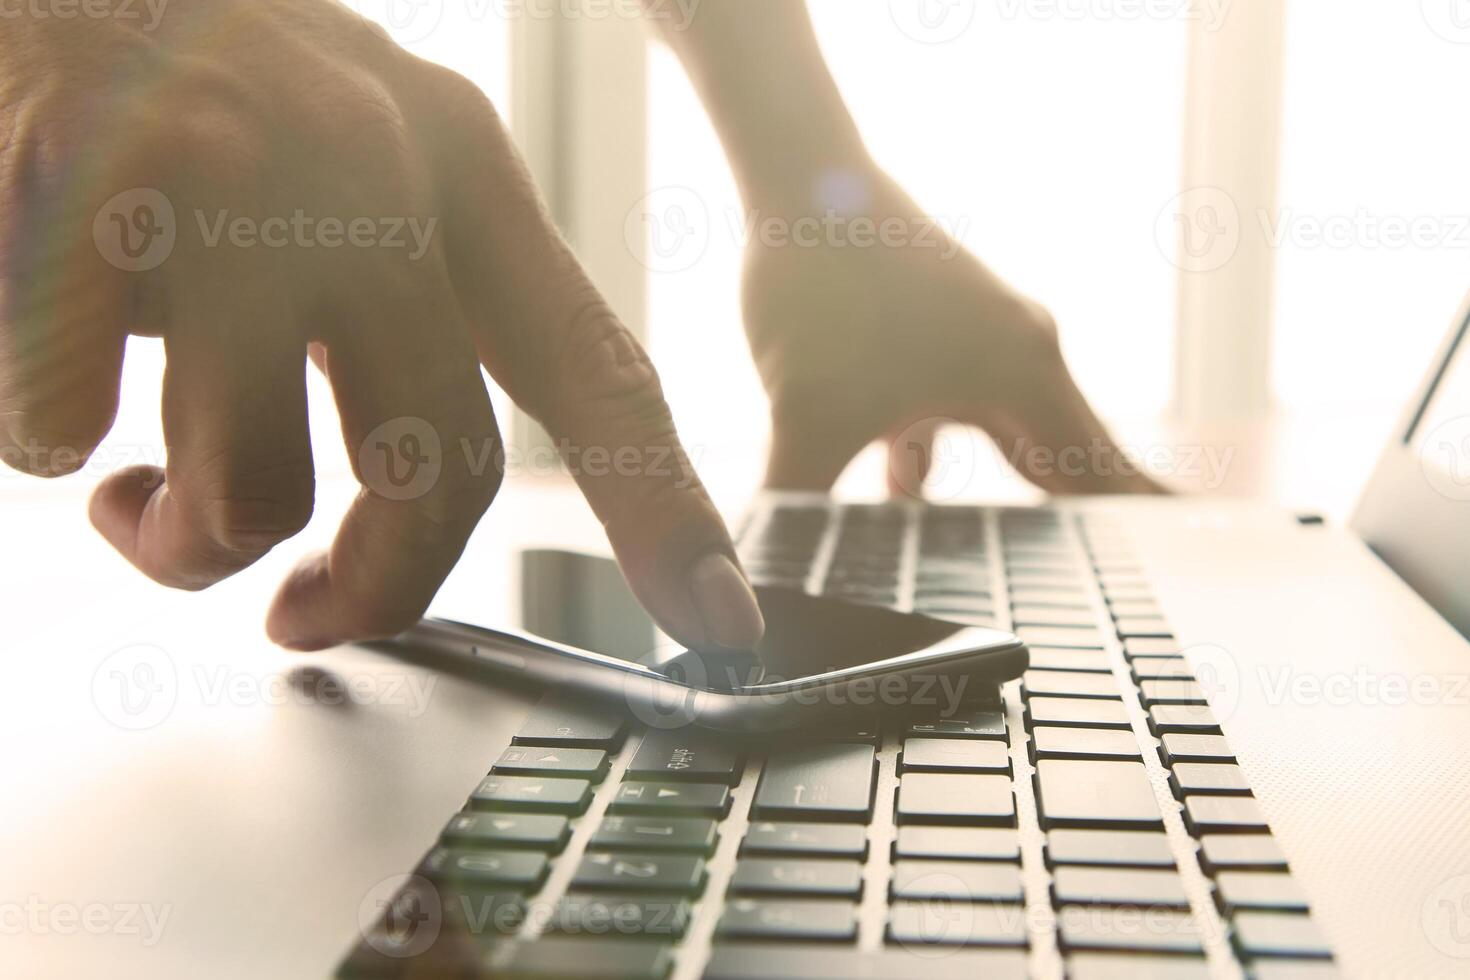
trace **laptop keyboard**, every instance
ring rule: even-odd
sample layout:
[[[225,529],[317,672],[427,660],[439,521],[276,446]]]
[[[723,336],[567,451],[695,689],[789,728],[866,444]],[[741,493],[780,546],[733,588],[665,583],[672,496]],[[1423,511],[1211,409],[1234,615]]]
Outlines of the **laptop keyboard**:
[[[1119,526],[1106,516],[1054,510],[912,505],[845,505],[770,498],[753,512],[741,536],[741,555],[753,580],[1015,631],[1031,648],[1026,676],[946,716],[854,724],[763,744],[684,729],[645,731],[615,714],[548,695],[488,773],[338,973],[344,977],[438,976],[893,980],[993,977],[1147,978],[1336,976],[1330,952],[1208,705],[1209,677],[1192,673]]]

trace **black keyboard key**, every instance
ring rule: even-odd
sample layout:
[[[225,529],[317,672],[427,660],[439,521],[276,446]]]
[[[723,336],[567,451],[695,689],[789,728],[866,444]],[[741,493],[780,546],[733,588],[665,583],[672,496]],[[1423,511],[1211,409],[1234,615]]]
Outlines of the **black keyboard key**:
[[[1057,829],[1048,832],[1046,854],[1049,865],[1080,865],[1122,867],[1175,867],[1175,859],[1165,833],[1150,831],[1121,831],[1066,829]]]
[[[544,881],[549,867],[548,856],[537,852],[474,850],[439,846],[431,851],[421,864],[420,873],[429,879],[482,889],[534,890]]]
[[[893,851],[895,859],[908,858],[953,860],[978,860],[1020,862],[1020,848],[1018,831],[1010,828],[929,826],[910,825],[899,828]]]
[[[1067,980],[1209,980],[1211,975],[1206,962],[1203,958],[1150,954],[1128,956],[1100,953],[1078,953],[1066,959]]]
[[[900,860],[894,863],[890,891],[893,900],[943,900],[973,902],[1021,902],[1022,896],[1020,869],[1015,865],[1006,863],[921,860]]]
[[[1161,756],[1165,765],[1172,767],[1182,762],[1235,762],[1234,754],[1223,735],[1178,733],[1165,735],[1161,739]]]
[[[919,977],[929,980],[1023,980],[1027,975],[1026,953],[1020,951],[967,949],[947,951],[945,956],[935,956],[933,950],[911,949],[895,946],[871,953],[845,947],[734,943],[717,945],[702,980],[914,980]]]
[[[1010,759],[1007,745],[1003,742],[973,739],[929,738],[911,738],[904,742],[901,764],[901,772],[1010,772]]]
[[[547,699],[537,705],[513,741],[519,745],[593,748],[611,751],[622,745],[626,724],[624,713],[613,709]]]
[[[440,892],[440,907],[445,921],[449,928],[479,937],[493,937],[507,935],[519,929],[525,919],[526,908],[524,895],[521,891],[489,892],[471,886],[461,892],[451,885],[446,885]]]
[[[1273,912],[1307,912],[1309,907],[1307,897],[1291,876],[1281,872],[1224,871],[1215,875],[1216,899],[1222,914],[1231,915],[1243,910]]]
[[[1141,762],[1042,760],[1037,764],[1036,787],[1043,828],[1049,829],[1061,827],[1108,829],[1162,829],[1162,815],[1146,770]]]
[[[1097,624],[1097,615],[1090,609],[1062,608],[1019,603],[1013,606],[1012,622],[1017,626],[1040,627],[1078,627],[1095,628]]]
[[[1087,729],[1038,726],[1032,730],[1031,754],[1033,759],[1136,759],[1141,757],[1141,751],[1133,730]]]
[[[618,786],[609,808],[610,812],[622,814],[695,815],[722,818],[728,811],[730,803],[730,789],[725,785],[631,781]]]
[[[597,943],[595,955],[589,955],[589,944],[579,937],[507,944],[492,950],[486,957],[486,975],[513,980],[663,980],[672,968],[672,954],[669,946],[652,942]]]
[[[1102,633],[1095,629],[1047,627],[1020,627],[1015,630],[1016,634],[1028,645],[1068,648],[1093,649],[1104,649],[1104,641]]]
[[[598,852],[585,855],[577,868],[571,886],[575,890],[618,890],[632,892],[658,892],[667,894],[696,895],[702,890],[705,874],[705,861],[696,855]]]
[[[599,782],[607,772],[609,763],[606,751],[597,749],[524,746],[513,745],[503,753],[491,770],[497,774],[566,776],[583,778]]]
[[[1176,657],[1181,655],[1181,649],[1177,640],[1172,637],[1133,637],[1124,639],[1123,645],[1125,654],[1129,659],[1148,656],[1165,656]]]
[[[1176,795],[1181,798],[1187,795],[1251,795],[1251,790],[1243,771],[1239,766],[1231,763],[1178,763],[1173,767],[1170,777],[1170,784]]]
[[[1256,800],[1252,797],[1212,796],[1187,796],[1184,801],[1184,818],[1190,833],[1196,837],[1213,833],[1266,833],[1270,828]]]
[[[587,845],[592,850],[618,850],[679,851],[704,854],[712,853],[718,841],[717,822],[711,819],[678,817],[609,815],[604,818]]]
[[[686,900],[670,897],[602,896],[587,894],[570,894],[562,898],[553,909],[546,927],[547,933],[569,937],[630,937],[642,940],[654,938],[669,941],[678,941],[687,931],[692,909]]]
[[[1106,652],[1101,650],[1052,648],[1050,647],[1030,647],[1030,668],[1065,671],[1082,671],[1100,673],[1111,673],[1112,664]]]
[[[851,724],[845,727],[833,727],[802,731],[799,736],[805,741],[862,743],[876,746],[881,743],[882,736],[876,725]]]
[[[1173,639],[1173,630],[1163,618],[1131,617],[1116,619],[1115,625],[1119,636],[1125,639],[1151,638],[1160,639]]]
[[[1081,906],[1066,906],[1058,911],[1060,941],[1064,950],[1103,951],[1141,951],[1200,955],[1203,951],[1200,922],[1191,913],[1161,909],[1115,908]]]
[[[1141,698],[1146,708],[1158,705],[1200,705],[1207,704],[1207,697],[1202,687],[1191,677],[1181,676],[1177,679],[1161,680],[1145,680],[1139,683]],[[1181,668],[1181,674],[1188,672]]]
[[[533,849],[559,854],[564,848],[570,836],[569,822],[565,816],[553,815],[478,812],[463,812],[450,819],[441,836],[448,844],[485,849]]]
[[[900,823],[977,824],[1014,826],[1015,821],[1015,805],[1009,777],[1000,775],[953,774],[945,773],[907,773],[900,777],[896,814]]]
[[[713,783],[738,784],[743,768],[743,756],[728,739],[722,744],[707,734],[699,734],[687,728],[665,731],[651,731],[644,736],[629,766],[626,778],[637,780],[671,780]]]
[[[1190,904],[1181,879],[1175,871],[1151,869],[1146,870],[1075,866],[1060,866],[1054,869],[1052,891],[1057,905],[1119,905],[1188,909]]]
[[[1033,697],[1026,704],[1027,719],[1031,725],[1051,725],[1086,728],[1131,729],[1131,722],[1122,701],[1068,697]]]
[[[720,938],[764,940],[793,940],[823,942],[846,942],[856,937],[856,907],[852,902],[832,900],[787,901],[741,898],[732,900],[726,906],[717,925]]]
[[[1118,699],[1121,693],[1118,683],[1112,675],[1088,672],[1073,672],[1030,669],[1025,672],[1023,679],[1023,697],[1064,697]]]
[[[862,865],[855,861],[757,858],[746,858],[737,863],[730,887],[732,891],[741,894],[807,895],[858,898],[862,890]]]
[[[866,826],[847,824],[760,821],[751,824],[743,841],[741,851],[742,855],[809,855],[827,857],[847,857],[860,860],[866,857],[868,845]]]
[[[1010,593],[1013,602],[1039,608],[1043,607],[1088,610],[1092,608],[1087,592],[1081,588],[1052,588],[1030,585],[1023,582],[1012,583]]]
[[[1267,958],[1258,955],[1251,964],[1250,976],[1252,980],[1345,980],[1345,976],[1332,961],[1323,959],[1279,958]],[[1236,932],[1237,948],[1239,948],[1239,933]]]
[[[1223,871],[1287,871],[1288,864],[1284,853],[1274,838],[1264,835],[1206,835],[1201,840],[1201,864],[1206,872],[1213,875]]]
[[[893,904],[890,910],[887,931],[887,942],[922,948],[929,946],[977,946],[1024,947],[1028,945],[1026,914],[1020,905],[939,901],[906,902],[900,901]]]
[[[870,744],[808,744],[768,757],[755,795],[753,815],[760,820],[805,819],[863,822],[871,816],[875,775],[875,750]]]
[[[1219,734],[1219,725],[1213,713],[1207,705],[1191,704],[1163,704],[1148,708],[1150,730],[1157,736],[1173,733],[1192,733]]]
[[[1110,611],[1115,618],[1133,617],[1162,618],[1162,611],[1156,602],[1144,600],[1131,600],[1120,599],[1109,602]]]
[[[1133,658],[1130,662],[1130,671],[1135,681],[1141,684],[1154,680],[1163,680],[1178,683],[1195,683],[1195,677],[1187,662],[1182,657],[1172,656],[1146,656]]]
[[[591,785],[587,780],[495,775],[485,777],[469,800],[472,806],[479,809],[579,814],[585,811],[591,798]]]
[[[910,737],[973,738],[1004,740],[1007,736],[1006,716],[1002,707],[994,706],[981,708],[963,708],[952,716],[927,718],[920,722],[909,725],[907,733]]]
[[[1249,959],[1281,957],[1280,958],[1328,959],[1332,954],[1330,946],[1318,927],[1308,916],[1246,911],[1234,916],[1234,938],[1236,946],[1242,956]]]

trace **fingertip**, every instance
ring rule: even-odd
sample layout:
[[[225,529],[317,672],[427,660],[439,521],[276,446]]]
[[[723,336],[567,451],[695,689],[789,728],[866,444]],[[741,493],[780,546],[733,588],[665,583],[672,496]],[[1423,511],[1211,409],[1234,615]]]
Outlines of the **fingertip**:
[[[765,624],[755,593],[747,578],[728,555],[721,551],[705,555],[695,562],[690,571],[690,588],[708,640],[719,646],[734,649],[748,649],[758,643],[764,634]]]
[[[100,482],[91,495],[88,507],[88,515],[94,529],[118,551],[132,561],[135,555],[140,522],[154,493],[164,485],[164,472],[157,467],[141,465],[127,468],[109,475]]]
[[[326,606],[330,601],[329,565],[327,553],[320,552],[303,558],[291,571],[278,589],[267,614],[266,631],[269,639],[281,647],[298,652],[312,652],[340,645],[329,626]]]

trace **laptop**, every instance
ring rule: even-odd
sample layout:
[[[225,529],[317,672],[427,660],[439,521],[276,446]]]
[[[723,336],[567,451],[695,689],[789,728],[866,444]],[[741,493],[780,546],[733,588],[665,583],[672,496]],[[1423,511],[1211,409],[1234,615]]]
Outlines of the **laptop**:
[[[1028,673],[946,717],[811,732],[774,743],[684,744],[526,685],[486,680],[477,663],[419,662],[355,646],[304,659],[270,647],[255,622],[300,547],[196,596],[155,588],[79,524],[85,484],[14,485],[0,514],[7,565],[6,682],[0,737],[17,747],[0,771],[0,840],[7,842],[0,900],[0,976],[318,980],[324,976],[742,977],[1460,977],[1470,972],[1470,617],[1467,613],[1470,375],[1466,307],[1415,395],[1348,527],[1224,498],[1094,499],[1033,508],[850,505],[812,496],[763,496],[737,525],[745,560],[758,579],[1017,630],[1031,643]],[[649,638],[607,565],[566,556],[600,534],[573,486],[510,481],[436,602],[434,614],[497,626],[523,625],[636,658]],[[327,491],[300,548],[329,540],[338,495]]]
[[[477,774],[415,859],[378,885],[336,970],[340,978],[416,976],[789,980],[1030,977],[1106,978],[1460,976],[1470,974],[1470,403],[1470,303],[1466,304],[1382,457],[1350,526],[1213,499],[1074,499],[1035,508],[844,503],[811,494],[764,494],[739,524],[739,550],[754,581],[1015,631],[1031,649],[1025,675],[932,717],[864,718],[769,739],[643,727],[626,714],[547,691],[509,737],[485,747]],[[638,657],[651,641],[612,569],[554,553],[529,553],[523,566],[528,626],[568,642]]]

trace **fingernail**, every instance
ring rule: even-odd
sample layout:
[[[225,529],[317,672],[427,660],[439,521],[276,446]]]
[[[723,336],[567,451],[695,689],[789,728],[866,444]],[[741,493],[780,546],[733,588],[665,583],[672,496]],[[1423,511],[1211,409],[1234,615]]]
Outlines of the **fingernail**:
[[[753,647],[763,635],[765,625],[755,594],[748,581],[727,555],[717,552],[706,555],[697,561],[691,570],[691,586],[696,605],[710,640],[720,646],[736,649]]]

